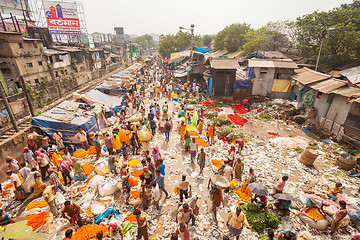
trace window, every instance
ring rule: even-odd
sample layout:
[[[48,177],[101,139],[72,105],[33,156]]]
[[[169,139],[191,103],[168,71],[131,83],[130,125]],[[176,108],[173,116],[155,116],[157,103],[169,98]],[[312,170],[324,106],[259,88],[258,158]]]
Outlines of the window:
[[[56,77],[59,77],[58,71],[55,72]]]
[[[33,42],[33,44],[34,48],[38,48],[38,46],[36,42]]]
[[[22,50],[23,48],[23,47],[22,43],[18,43],[19,46]]]
[[[30,61],[30,63],[27,63],[27,67],[33,67],[33,65]]]
[[[61,69],[61,74],[64,75],[64,71],[62,70]]]
[[[34,80],[36,84],[40,84],[39,79],[34,79]]]
[[[66,69],[65,71],[65,75],[68,75],[68,71]]]
[[[43,64],[43,62],[42,61],[38,61],[39,66],[42,66]]]

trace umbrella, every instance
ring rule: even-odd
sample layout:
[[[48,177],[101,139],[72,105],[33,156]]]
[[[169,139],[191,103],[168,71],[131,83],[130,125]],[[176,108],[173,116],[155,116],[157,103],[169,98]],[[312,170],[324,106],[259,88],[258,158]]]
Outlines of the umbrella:
[[[211,177],[211,181],[217,186],[221,188],[226,188],[230,187],[230,182],[226,177],[216,174]]]
[[[41,233],[36,233],[32,231],[32,227],[26,225],[26,220],[7,225],[6,229],[2,234],[1,232],[0,237],[7,238],[15,239],[28,240],[34,239],[41,240],[45,239],[44,240],[48,238],[48,235]]]
[[[144,130],[140,130],[138,133],[139,140],[143,142],[148,141],[150,141],[152,139],[152,135],[151,134],[147,129],[142,129]]]
[[[273,197],[280,200],[292,201],[293,199],[293,197],[287,194],[279,193],[278,193],[273,196]]]
[[[252,193],[256,194],[260,196],[267,196],[268,193],[267,190],[263,184],[254,182],[255,183],[250,183],[248,186],[248,187]]]

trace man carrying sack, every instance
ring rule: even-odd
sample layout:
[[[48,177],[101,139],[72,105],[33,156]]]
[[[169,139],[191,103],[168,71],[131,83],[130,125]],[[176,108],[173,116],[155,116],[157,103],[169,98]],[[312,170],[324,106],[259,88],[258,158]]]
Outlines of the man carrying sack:
[[[15,197],[17,200],[21,200],[25,199],[25,194],[24,189],[20,180],[20,179],[16,173],[14,173],[10,170],[9,169],[6,173],[10,178],[11,182],[15,188],[16,189],[15,193]]]

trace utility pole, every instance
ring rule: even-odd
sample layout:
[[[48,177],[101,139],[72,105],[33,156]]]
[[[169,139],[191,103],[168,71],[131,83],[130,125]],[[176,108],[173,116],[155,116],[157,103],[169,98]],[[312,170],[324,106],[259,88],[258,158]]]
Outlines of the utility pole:
[[[19,76],[19,79],[21,83],[23,91],[25,95],[29,108],[31,116],[34,117],[35,115],[33,106],[29,95],[25,84],[24,80],[22,76]]]
[[[5,94],[4,90],[2,85],[0,83],[0,94],[6,108],[10,119],[14,128],[15,131],[18,132],[19,132],[19,129],[17,125],[16,120],[10,105]]]

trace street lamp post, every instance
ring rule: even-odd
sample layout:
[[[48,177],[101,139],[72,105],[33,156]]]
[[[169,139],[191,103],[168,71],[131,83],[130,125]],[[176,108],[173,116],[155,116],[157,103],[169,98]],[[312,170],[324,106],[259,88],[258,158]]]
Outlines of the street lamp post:
[[[323,30],[321,33],[321,43],[318,55],[316,64],[315,69],[315,71],[317,71],[320,57],[322,49],[324,39],[328,31],[327,30]],[[329,28],[328,30],[330,31],[336,29],[334,28]]]
[[[193,40],[194,36],[194,29],[195,25],[193,24],[191,24],[190,27],[190,29],[186,28],[180,26],[179,29],[181,30],[185,30],[190,31],[191,35],[191,51],[192,51],[194,46],[193,46],[194,44]]]

